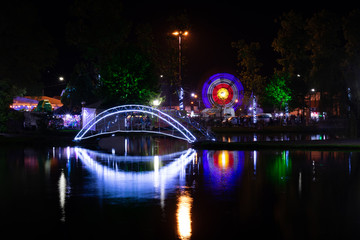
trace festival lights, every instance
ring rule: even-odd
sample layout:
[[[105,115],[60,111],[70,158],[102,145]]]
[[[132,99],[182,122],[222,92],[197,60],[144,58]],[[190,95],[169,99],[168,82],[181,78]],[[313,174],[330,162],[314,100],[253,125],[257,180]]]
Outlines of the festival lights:
[[[138,105],[124,105],[120,106],[114,107],[104,111],[94,118],[87,123],[79,132],[74,139],[76,141],[104,134],[119,132],[144,132],[155,133],[174,137],[185,140],[189,142],[193,142],[196,141],[196,137],[188,130],[176,120],[167,114],[164,113],[157,109],[148,106]],[[91,129],[95,129],[97,123],[105,120],[105,119],[114,115],[126,113],[132,113],[137,112],[146,114],[157,117],[165,122],[171,126],[184,137],[180,137],[173,134],[169,134],[165,132],[147,130],[143,129],[139,130],[133,130],[129,131],[124,129],[123,130],[119,128],[115,130],[110,131],[105,129],[104,131],[98,131],[97,133],[93,133],[89,132]],[[107,125],[111,124],[111,122],[108,122]],[[90,135],[86,136],[87,132]]]
[[[219,73],[212,76],[207,80],[203,86],[202,91],[202,97],[204,104],[206,108],[211,108],[215,106],[230,107],[234,108],[235,111],[242,103],[244,89],[242,85],[238,79],[234,76],[230,74],[226,73]]]

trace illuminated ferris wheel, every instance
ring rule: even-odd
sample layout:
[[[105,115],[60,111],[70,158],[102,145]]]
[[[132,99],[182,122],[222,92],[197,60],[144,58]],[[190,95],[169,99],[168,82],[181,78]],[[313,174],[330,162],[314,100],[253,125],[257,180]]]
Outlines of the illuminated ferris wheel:
[[[217,106],[228,107],[233,107],[235,111],[241,104],[243,99],[244,89],[240,81],[234,76],[230,74],[226,73],[219,73],[212,76],[207,80],[203,86],[202,93],[203,101],[206,108],[219,107]]]

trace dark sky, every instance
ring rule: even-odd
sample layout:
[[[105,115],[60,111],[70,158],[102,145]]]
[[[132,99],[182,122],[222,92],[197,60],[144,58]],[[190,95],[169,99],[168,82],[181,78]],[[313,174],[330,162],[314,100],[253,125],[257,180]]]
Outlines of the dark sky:
[[[236,58],[235,51],[231,47],[231,42],[243,39],[249,43],[252,41],[261,43],[260,61],[264,64],[264,73],[269,74],[275,66],[275,55],[271,47],[271,43],[277,33],[278,24],[273,21],[284,13],[292,9],[303,12],[308,15],[323,8],[334,9],[334,6],[324,6],[313,1],[306,2],[302,1],[301,4],[297,1],[291,5],[286,5],[282,3],[270,2],[271,3],[232,1],[209,1],[205,4],[187,0],[185,1],[168,1],[167,3],[154,1],[123,1],[125,11],[131,14],[131,18],[135,21],[152,23],[156,36],[164,38],[174,30],[169,28],[167,21],[169,17],[186,11],[191,24],[190,35],[183,41],[187,41],[187,48],[183,53],[189,61],[185,70],[184,80],[189,83],[196,83],[196,89],[200,89],[203,82],[213,74],[220,72],[227,72],[235,74],[236,70],[235,62]],[[59,38],[58,45],[62,45],[64,29],[64,24],[67,20],[67,8],[73,0],[55,0],[53,1],[41,1],[41,7],[45,21],[55,38]],[[64,65],[60,71],[66,72],[72,64],[69,54],[69,48],[65,54],[60,52],[60,56],[64,56],[60,64]],[[337,5],[337,9],[343,9]],[[346,6],[347,10],[352,6]]]
[[[264,65],[264,74],[271,74],[275,65],[275,54],[272,50],[271,43],[277,33],[278,24],[273,21],[284,13],[293,8],[293,6],[276,5],[276,2],[272,2],[267,5],[258,1],[254,2],[230,1],[225,0],[221,1],[195,2],[197,1],[177,1],[175,6],[173,0],[166,4],[152,1],[148,1],[142,4],[135,2],[129,2],[124,5],[136,14],[139,21],[153,22],[154,28],[159,34],[164,36],[173,30],[166,25],[166,20],[169,16],[178,14],[185,11],[190,19],[191,28],[189,36],[184,39],[187,43],[187,48],[183,53],[189,62],[184,68],[184,75],[183,80],[189,84],[197,83],[196,88],[200,90],[203,82],[212,75],[216,73],[223,72],[236,73],[236,53],[231,46],[231,42],[243,39],[249,42],[257,42],[261,43],[260,60]],[[314,6],[302,9],[298,6],[298,10],[306,12],[316,11],[320,7]]]
[[[165,24],[168,17],[185,11],[189,17],[191,27],[189,36],[183,41],[187,41],[187,49],[182,53],[187,57],[188,63],[185,70],[187,74],[184,77],[190,82],[203,82],[205,78],[218,72],[228,72],[235,73],[235,64],[236,56],[234,50],[231,46],[231,42],[243,39],[247,41],[257,41],[261,43],[262,48],[263,61],[267,61],[272,65],[268,68],[273,69],[273,54],[270,47],[271,41],[275,37],[277,26],[274,22],[274,18],[281,15],[281,10],[273,11],[262,10],[251,7],[246,7],[238,2],[231,1],[220,1],[217,3],[187,3],[190,1],[181,2],[177,7],[173,4],[155,4],[150,1],[139,9],[139,5],[128,4],[132,11],[138,13],[141,18],[154,23],[155,28],[165,37],[169,32],[174,31]]]

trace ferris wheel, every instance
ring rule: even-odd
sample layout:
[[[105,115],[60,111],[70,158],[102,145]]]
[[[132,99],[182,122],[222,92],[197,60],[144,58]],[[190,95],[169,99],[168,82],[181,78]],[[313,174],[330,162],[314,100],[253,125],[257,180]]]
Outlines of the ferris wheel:
[[[240,81],[234,76],[230,74],[226,73],[219,73],[210,77],[204,84],[202,90],[202,96],[205,107],[208,108],[216,107],[220,106],[228,108],[229,107],[233,107],[235,111],[241,104],[243,99],[244,89]]]

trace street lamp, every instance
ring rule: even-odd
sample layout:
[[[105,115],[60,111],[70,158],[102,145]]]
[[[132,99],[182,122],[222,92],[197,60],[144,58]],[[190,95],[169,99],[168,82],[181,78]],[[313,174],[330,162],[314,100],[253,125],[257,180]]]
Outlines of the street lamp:
[[[196,99],[198,102],[198,110],[200,113],[200,98],[198,98],[198,95],[194,93],[191,93],[191,97]]]
[[[158,99],[154,99],[152,102],[153,105],[156,109],[161,103],[162,102]]]
[[[181,58],[181,40],[183,36],[187,36],[189,34],[188,31],[176,31],[172,33],[173,35],[178,37],[179,43],[179,88],[178,92],[179,100],[179,106],[180,110],[184,110],[183,99],[184,91],[182,87],[182,83],[181,68],[182,63]]]

